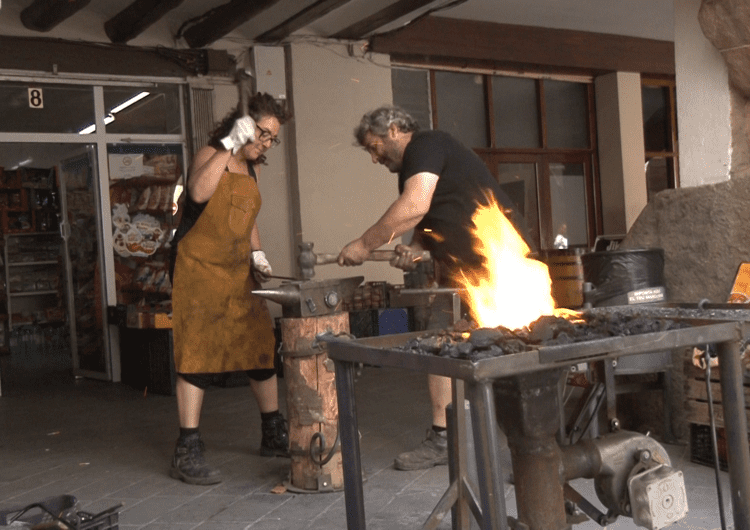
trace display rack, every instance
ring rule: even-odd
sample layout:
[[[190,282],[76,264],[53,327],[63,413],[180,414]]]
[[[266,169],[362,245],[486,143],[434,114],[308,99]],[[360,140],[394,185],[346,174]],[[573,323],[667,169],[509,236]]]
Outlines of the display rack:
[[[17,325],[59,323],[65,320],[62,272],[62,257],[61,238],[58,232],[31,232],[4,235],[4,253],[6,296],[6,308],[8,316],[8,332],[12,332]]]
[[[171,284],[168,271],[170,260],[170,242],[175,223],[173,217],[175,191],[182,174],[182,155],[172,146],[111,146],[109,153],[110,178],[109,185],[110,205],[112,209],[112,235],[117,305],[127,306],[129,315],[142,311],[148,313],[161,310],[166,313],[170,312]]]

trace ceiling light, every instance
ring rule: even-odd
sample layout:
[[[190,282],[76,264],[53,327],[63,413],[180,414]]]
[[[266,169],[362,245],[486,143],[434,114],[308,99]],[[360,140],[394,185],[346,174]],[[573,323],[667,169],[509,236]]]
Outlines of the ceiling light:
[[[91,124],[78,132],[78,134],[89,134],[95,131],[95,124]],[[116,119],[115,118],[112,114],[108,114],[104,119],[104,124],[106,125],[114,121]]]
[[[148,96],[150,92],[144,91],[139,93],[117,106],[111,109],[110,112],[111,114],[115,114],[130,106],[144,98]]]

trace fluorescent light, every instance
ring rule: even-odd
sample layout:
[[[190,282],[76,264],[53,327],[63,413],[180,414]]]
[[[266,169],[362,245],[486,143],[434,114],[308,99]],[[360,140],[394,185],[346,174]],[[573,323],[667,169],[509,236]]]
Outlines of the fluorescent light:
[[[110,114],[115,114],[130,106],[144,98],[148,96],[150,93],[146,91],[143,91],[110,110]]]
[[[19,167],[26,166],[32,163],[34,159],[30,158],[28,158],[24,160],[19,162],[14,166],[9,169],[11,170],[15,170],[19,168]]]
[[[88,126],[81,130],[80,130],[78,134],[89,134],[95,131],[95,124],[92,124]],[[104,125],[106,125],[114,121],[116,119],[115,118],[112,114],[108,114],[104,119]]]
[[[116,107],[112,108],[109,114],[104,119],[105,126],[115,120],[114,114],[119,112],[148,96],[151,92],[143,91],[130,98]],[[92,124],[79,131],[79,134],[89,134],[95,131],[95,124]]]

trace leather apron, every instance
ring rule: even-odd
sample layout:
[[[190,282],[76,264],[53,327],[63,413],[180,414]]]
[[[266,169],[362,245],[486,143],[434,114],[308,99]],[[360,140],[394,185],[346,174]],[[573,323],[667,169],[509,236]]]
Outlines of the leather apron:
[[[226,171],[222,176],[216,190],[195,223],[179,242],[173,281],[173,331],[175,370],[179,373],[215,373],[274,368],[274,340],[273,323],[265,300],[250,293],[260,287],[250,272],[251,232],[261,205],[261,200],[256,181],[249,176]]]

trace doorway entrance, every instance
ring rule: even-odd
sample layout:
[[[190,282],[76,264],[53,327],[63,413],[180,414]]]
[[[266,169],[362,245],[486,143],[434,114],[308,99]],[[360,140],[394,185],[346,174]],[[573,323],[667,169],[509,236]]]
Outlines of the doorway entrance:
[[[68,79],[64,82],[43,77],[0,77],[0,226],[3,288],[0,292],[0,395],[29,381],[53,377],[85,377],[111,381],[120,381],[119,329],[107,316],[118,303],[110,196],[111,178],[123,182],[120,165],[112,176],[112,153],[130,152],[134,149],[116,146],[142,146],[148,152],[133,154],[133,159],[143,164],[143,158],[168,153],[171,165],[167,180],[179,180],[184,164],[184,112],[181,104],[182,86],[179,82]]]

